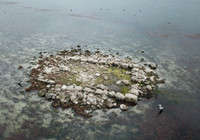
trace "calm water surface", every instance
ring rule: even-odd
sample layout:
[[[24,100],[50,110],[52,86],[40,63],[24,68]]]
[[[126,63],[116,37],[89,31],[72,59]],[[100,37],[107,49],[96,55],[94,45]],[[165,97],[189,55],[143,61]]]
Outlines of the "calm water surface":
[[[28,0],[0,0],[0,139],[14,140],[33,139],[58,139],[62,140],[69,139],[95,139],[99,140],[103,139],[146,140],[166,140],[164,139],[177,140],[200,139],[200,95],[199,91],[200,79],[200,1],[198,0],[81,0]],[[78,45],[82,45],[82,49],[88,49],[93,51],[99,48],[102,52],[115,54],[119,51],[119,57],[131,56],[138,63],[142,57],[147,61],[155,62],[159,65],[157,71],[161,77],[166,79],[166,83],[160,87],[160,91],[151,98],[140,101],[135,107],[131,107],[128,111],[122,113],[119,109],[103,110],[99,110],[95,112],[93,117],[88,119],[77,115],[70,109],[65,110],[52,108],[49,102],[37,96],[37,92],[25,93],[24,89],[30,85],[27,82],[29,78],[28,76],[30,63],[34,61],[34,56],[38,56],[40,51],[54,52],[66,49],[74,48]],[[164,110],[162,114],[158,115],[158,103],[164,105]],[[72,114],[76,115],[74,119],[69,119]],[[18,66],[23,66],[23,70],[18,70]],[[21,83],[23,87],[19,87],[18,83]],[[144,49],[144,53],[140,52]]]

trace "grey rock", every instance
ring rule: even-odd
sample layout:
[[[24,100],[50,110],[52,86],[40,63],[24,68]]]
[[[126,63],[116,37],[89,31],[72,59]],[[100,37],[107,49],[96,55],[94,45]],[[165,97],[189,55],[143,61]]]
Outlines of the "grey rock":
[[[47,83],[51,84],[55,84],[55,81],[51,80],[48,80]]]
[[[90,93],[95,93],[93,92],[95,91],[90,88],[86,87],[83,91]]]
[[[115,98],[118,100],[122,100],[121,101],[125,99],[125,97],[122,93],[118,92],[115,94]]]
[[[120,80],[115,83],[118,85],[119,85],[123,82]]]
[[[65,99],[61,99],[61,103],[66,103],[67,101]]]
[[[75,92],[76,97],[78,98],[76,99],[83,99],[84,97],[83,93],[78,91],[79,92]]]
[[[149,85],[146,86],[147,90],[152,91],[152,87]]]
[[[68,86],[67,86],[66,90],[71,91],[75,90],[74,86],[72,85]]]
[[[138,72],[139,70],[139,68],[134,68],[133,67],[132,72]]]
[[[76,86],[75,89],[75,90],[80,91],[84,90],[82,89],[84,88],[80,86]]]
[[[124,111],[128,110],[128,106],[124,104],[121,104],[120,107],[121,110]]]
[[[131,65],[135,68],[139,68],[139,64],[133,64]]]
[[[61,65],[59,66],[62,71],[70,71],[70,68],[69,67],[64,65]]]
[[[55,84],[55,81],[51,80],[38,78],[37,81],[42,82],[49,84]]]
[[[104,93],[104,91],[100,89],[96,89],[95,93],[99,95],[105,94]]]
[[[112,98],[116,97],[115,96],[115,92],[114,91],[110,91],[109,93],[108,91],[108,96]]]
[[[97,84],[97,88],[99,88],[103,90],[108,90],[108,87],[102,84],[98,85]]]
[[[139,94],[139,90],[138,90],[134,88],[133,87],[130,91],[130,93],[135,95],[138,96]]]
[[[61,90],[63,91],[67,89],[67,86],[66,85],[62,85]]]
[[[122,81],[124,84],[129,85],[130,84],[129,80],[122,80]]]
[[[52,86],[48,85],[45,87],[49,88]]]
[[[52,72],[52,68],[45,67],[44,69],[44,73],[47,73],[48,74]]]
[[[156,69],[157,68],[157,64],[151,62],[147,64],[149,65],[148,66],[152,69]]]
[[[117,105],[114,101],[114,104],[112,100],[108,100],[107,104],[106,104],[108,108],[112,108],[117,106]]]
[[[139,98],[135,95],[131,94],[125,94],[125,101],[127,102],[136,103],[138,99]]]

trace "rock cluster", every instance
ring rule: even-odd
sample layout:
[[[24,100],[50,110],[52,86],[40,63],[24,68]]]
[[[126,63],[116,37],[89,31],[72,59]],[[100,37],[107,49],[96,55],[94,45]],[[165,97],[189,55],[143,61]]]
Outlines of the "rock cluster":
[[[153,63],[149,63],[148,68],[133,62],[131,59],[119,59],[112,55],[107,55],[99,53],[92,53],[88,51],[83,52],[79,50],[73,50],[69,51],[65,50],[56,55],[51,55],[38,61],[37,65],[33,68],[30,75],[31,77],[31,86],[25,91],[40,90],[38,95],[43,96],[48,100],[53,100],[52,105],[55,107],[73,107],[77,113],[83,115],[87,116],[91,116],[91,110],[104,108],[108,108],[119,107],[123,110],[127,110],[129,105],[134,105],[138,102],[138,97],[142,96],[146,96],[153,93],[153,91],[156,87],[157,84],[162,82],[154,71],[152,71],[156,69],[157,65]]]

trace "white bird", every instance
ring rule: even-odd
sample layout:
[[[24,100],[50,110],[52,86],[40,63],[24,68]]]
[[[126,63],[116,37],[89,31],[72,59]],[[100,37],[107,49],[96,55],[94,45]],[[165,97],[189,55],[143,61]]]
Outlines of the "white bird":
[[[159,109],[161,112],[164,108],[161,104],[158,104]]]

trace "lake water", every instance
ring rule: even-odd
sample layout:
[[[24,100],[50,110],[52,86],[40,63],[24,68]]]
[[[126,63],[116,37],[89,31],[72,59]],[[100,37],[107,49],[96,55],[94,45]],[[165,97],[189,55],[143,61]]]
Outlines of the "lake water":
[[[94,140],[109,139],[130,140],[134,139],[139,140],[166,140],[164,139],[177,140],[200,139],[200,94],[199,90],[200,80],[200,0],[80,0],[28,0],[0,0],[0,139],[13,140],[34,139],[58,139],[62,140],[69,139],[85,139]],[[123,112],[118,109],[104,110],[97,110],[92,118],[88,119],[77,115],[70,109],[56,109],[51,107],[51,103],[37,96],[37,92],[23,92],[25,88],[29,86],[27,82],[29,79],[28,74],[30,71],[29,67],[34,60],[34,56],[38,57],[40,51],[54,52],[66,49],[75,48],[80,44],[82,49],[88,49],[93,51],[99,48],[102,52],[115,54],[119,51],[119,57],[131,57],[134,61],[139,62],[142,57],[147,61],[155,62],[159,65],[157,71],[161,78],[166,78],[166,83],[160,87],[159,92],[149,99],[142,99],[136,106],[132,107],[127,111]],[[162,114],[158,115],[158,104],[162,104],[164,107]],[[75,115],[75,119],[69,119],[71,114]],[[23,70],[18,70],[18,66],[23,66]],[[21,82],[22,88],[17,84]],[[140,53],[143,49],[144,53]]]

